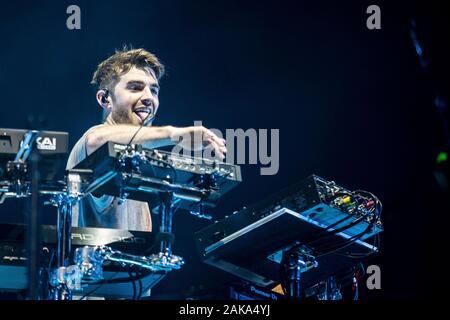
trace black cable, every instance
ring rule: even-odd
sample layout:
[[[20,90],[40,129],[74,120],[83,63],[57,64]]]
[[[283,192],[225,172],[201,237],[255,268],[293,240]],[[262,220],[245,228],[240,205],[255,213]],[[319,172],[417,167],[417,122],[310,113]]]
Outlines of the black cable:
[[[145,277],[152,273],[155,274],[159,273],[157,272],[149,271],[148,273],[144,273],[140,275],[136,276],[129,277],[125,277],[113,279],[111,278],[107,280],[103,279],[95,282],[89,283],[89,285],[97,285],[110,284],[125,283],[131,281],[136,281]],[[117,274],[119,271],[116,272],[116,273]]]
[[[349,224],[334,230],[331,232],[326,232],[330,229],[335,226],[352,217],[354,215],[349,215],[334,223],[329,226],[322,231],[306,244],[310,244],[318,241],[322,241],[327,238],[331,236],[347,229],[361,222],[367,216],[372,216],[371,224],[375,219],[372,212],[362,215],[351,223]],[[379,219],[381,212],[382,208],[382,204],[376,196],[369,192],[362,190],[356,190],[351,194],[344,192],[340,192],[335,195],[331,200],[331,201],[342,195],[350,195],[353,199],[356,193],[365,194],[370,196],[375,203],[375,216]]]
[[[80,298],[80,300],[81,300],[88,296],[92,294],[105,284],[109,284],[126,283],[126,282],[139,280],[144,277],[153,272],[151,272],[151,271],[147,273],[141,273],[138,277],[138,275],[135,276],[125,277],[113,279],[120,271],[116,271],[109,279],[98,280],[100,281],[90,282],[86,284],[91,285],[97,285],[99,286],[95,288]]]
[[[142,293],[143,286],[142,283],[142,278],[152,273],[151,271],[146,273],[142,272],[141,268],[134,265],[131,265],[129,269],[130,269],[130,276],[135,279],[137,279],[133,281],[133,292],[134,292],[133,296],[133,300],[140,300]],[[136,276],[132,276],[132,272],[134,272]],[[136,283],[137,281],[137,285],[138,289],[136,289]]]
[[[131,300],[136,300],[137,291],[136,286],[136,285],[135,281],[131,281],[132,286],[133,290],[133,295]],[[132,277],[133,279],[133,275],[130,267],[130,271],[129,269],[128,273],[131,279]]]
[[[319,255],[320,256],[322,256],[329,253],[337,251],[346,247],[356,241],[360,239],[363,235],[367,233],[372,226],[369,224],[364,231],[361,232],[347,239],[343,239],[340,241],[333,242],[332,246],[324,247],[317,249],[317,251],[330,250],[330,248],[333,248],[329,251]]]
[[[141,300],[143,287],[142,280],[143,279],[139,279],[138,281],[139,289],[137,297],[137,300]]]
[[[80,298],[79,300],[82,300],[88,296],[89,296],[99,289],[101,287],[106,284],[111,284],[124,283],[132,281],[134,284],[134,281],[141,281],[141,279],[145,277],[149,274],[155,272],[142,273],[138,275],[134,276],[130,275],[129,277],[125,277],[114,279],[113,279],[119,272],[120,271],[116,271],[109,279],[105,279],[95,282],[88,283],[88,285],[95,286],[95,285],[99,286],[95,288]]]
[[[108,282],[101,282],[103,283],[99,283],[97,287],[92,290],[81,297],[79,300],[82,300],[88,296],[90,296],[91,295],[106,283]],[[110,280],[116,275],[120,272],[118,271],[112,275],[109,280]],[[97,285],[95,284],[88,284],[91,285]]]
[[[331,251],[329,247],[328,249],[329,251],[322,252],[320,251],[323,251],[323,249],[319,250],[316,250],[322,253],[318,254],[317,258],[343,249],[348,246],[352,244],[356,241],[358,240],[365,234],[373,227],[373,220],[366,228],[365,230],[355,235],[348,239],[345,239],[344,243],[342,244],[331,246]]]
[[[149,113],[144,119],[141,124],[139,128],[136,131],[132,137],[127,145],[127,149],[130,148],[132,143],[134,139],[138,133],[143,127],[145,123],[151,114],[153,118],[154,117],[153,113]]]
[[[333,223],[327,227],[323,230],[318,233],[315,237],[316,238],[311,239],[311,241],[314,241],[314,239],[320,239],[322,235],[326,235],[330,233],[328,231],[332,228],[349,219],[352,218],[352,215],[346,215],[345,217]]]
[[[131,277],[123,277],[114,279],[110,278],[111,279],[105,279],[93,282],[90,282],[89,285],[111,284],[124,283],[131,281],[136,281],[144,278],[151,274],[156,274],[154,275],[161,274],[166,274],[166,271],[162,271],[162,270],[158,271],[154,271],[144,268],[140,269],[143,270],[139,275]],[[120,265],[118,266],[122,265],[120,263],[115,261],[110,261]],[[116,274],[121,271],[116,271],[115,276]],[[131,267],[135,267],[137,266],[133,266]]]
[[[323,232],[319,233],[319,236],[317,236],[306,242],[305,245],[310,245],[319,241],[322,241],[338,233],[348,229],[351,227],[360,223],[364,220],[365,216],[361,216],[350,223],[344,226],[327,233],[323,234]]]
[[[325,228],[325,231],[327,231],[343,222],[351,218],[352,216],[353,215],[348,215],[343,218],[339,220]]]
[[[377,250],[372,250],[371,252],[365,253],[351,253],[351,252],[346,254],[342,253],[338,253],[336,251],[335,254],[342,256],[348,257],[354,259],[361,259],[367,257],[371,255],[375,252],[379,252],[380,250],[381,245],[380,236],[378,232],[374,237],[373,240],[372,245],[374,248],[375,246]]]

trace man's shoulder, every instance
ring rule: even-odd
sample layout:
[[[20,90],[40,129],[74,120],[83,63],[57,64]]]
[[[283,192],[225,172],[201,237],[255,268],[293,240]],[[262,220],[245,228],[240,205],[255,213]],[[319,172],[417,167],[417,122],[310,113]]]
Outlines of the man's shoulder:
[[[110,126],[110,124],[104,123],[96,125],[95,125],[87,129],[83,135],[84,136],[85,136],[91,131],[98,128],[106,126]]]
[[[91,127],[87,130],[85,132],[79,139],[75,144],[70,153],[69,156],[66,167],[68,169],[70,169],[83,160],[87,157],[86,146],[86,138],[89,133],[93,130],[100,127],[108,125],[106,124],[100,124]]]
[[[101,124],[95,125],[87,129],[79,139],[76,143],[75,145],[79,144],[80,143],[85,143],[86,138],[90,132],[91,132],[96,129],[101,127],[108,126],[108,124],[105,123]]]

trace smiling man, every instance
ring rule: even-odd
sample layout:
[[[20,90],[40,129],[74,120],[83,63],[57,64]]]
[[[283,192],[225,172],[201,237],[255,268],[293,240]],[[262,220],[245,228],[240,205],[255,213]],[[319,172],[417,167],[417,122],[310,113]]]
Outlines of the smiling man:
[[[149,148],[156,148],[177,143],[184,148],[196,150],[207,147],[211,147],[219,159],[224,159],[226,151],[225,140],[220,138],[210,130],[202,126],[177,127],[171,126],[165,126],[153,127],[152,123],[159,109],[159,81],[164,74],[164,67],[155,55],[143,49],[135,49],[129,50],[125,49],[117,52],[99,64],[91,83],[98,86],[96,97],[98,104],[103,108],[104,116],[104,123],[88,129],[75,145],[70,154],[67,165],[67,170],[72,168],[105,143],[110,141],[122,144],[141,144]],[[72,217],[72,225],[82,227],[98,227],[145,231],[152,231],[151,213],[147,203],[128,199],[120,203],[118,198],[105,195],[101,197],[89,195],[73,208]]]

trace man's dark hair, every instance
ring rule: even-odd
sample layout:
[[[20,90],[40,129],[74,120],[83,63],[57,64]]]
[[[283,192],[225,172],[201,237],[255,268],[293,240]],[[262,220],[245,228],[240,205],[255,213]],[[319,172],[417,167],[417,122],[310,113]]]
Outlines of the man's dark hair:
[[[115,54],[114,54],[99,64],[92,78],[91,84],[97,85],[99,89],[105,88],[113,92],[115,85],[118,83],[120,76],[128,72],[133,67],[140,69],[151,68],[155,74],[158,81],[163,76],[165,71],[163,65],[155,55],[141,48],[139,49],[128,49],[125,47],[121,50],[116,50]]]

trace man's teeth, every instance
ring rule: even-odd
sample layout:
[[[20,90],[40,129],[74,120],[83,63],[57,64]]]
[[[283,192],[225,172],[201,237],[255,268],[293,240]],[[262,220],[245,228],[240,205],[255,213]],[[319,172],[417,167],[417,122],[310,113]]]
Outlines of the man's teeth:
[[[134,111],[134,112],[139,113],[149,113],[152,111],[149,109],[137,109],[135,110]]]

